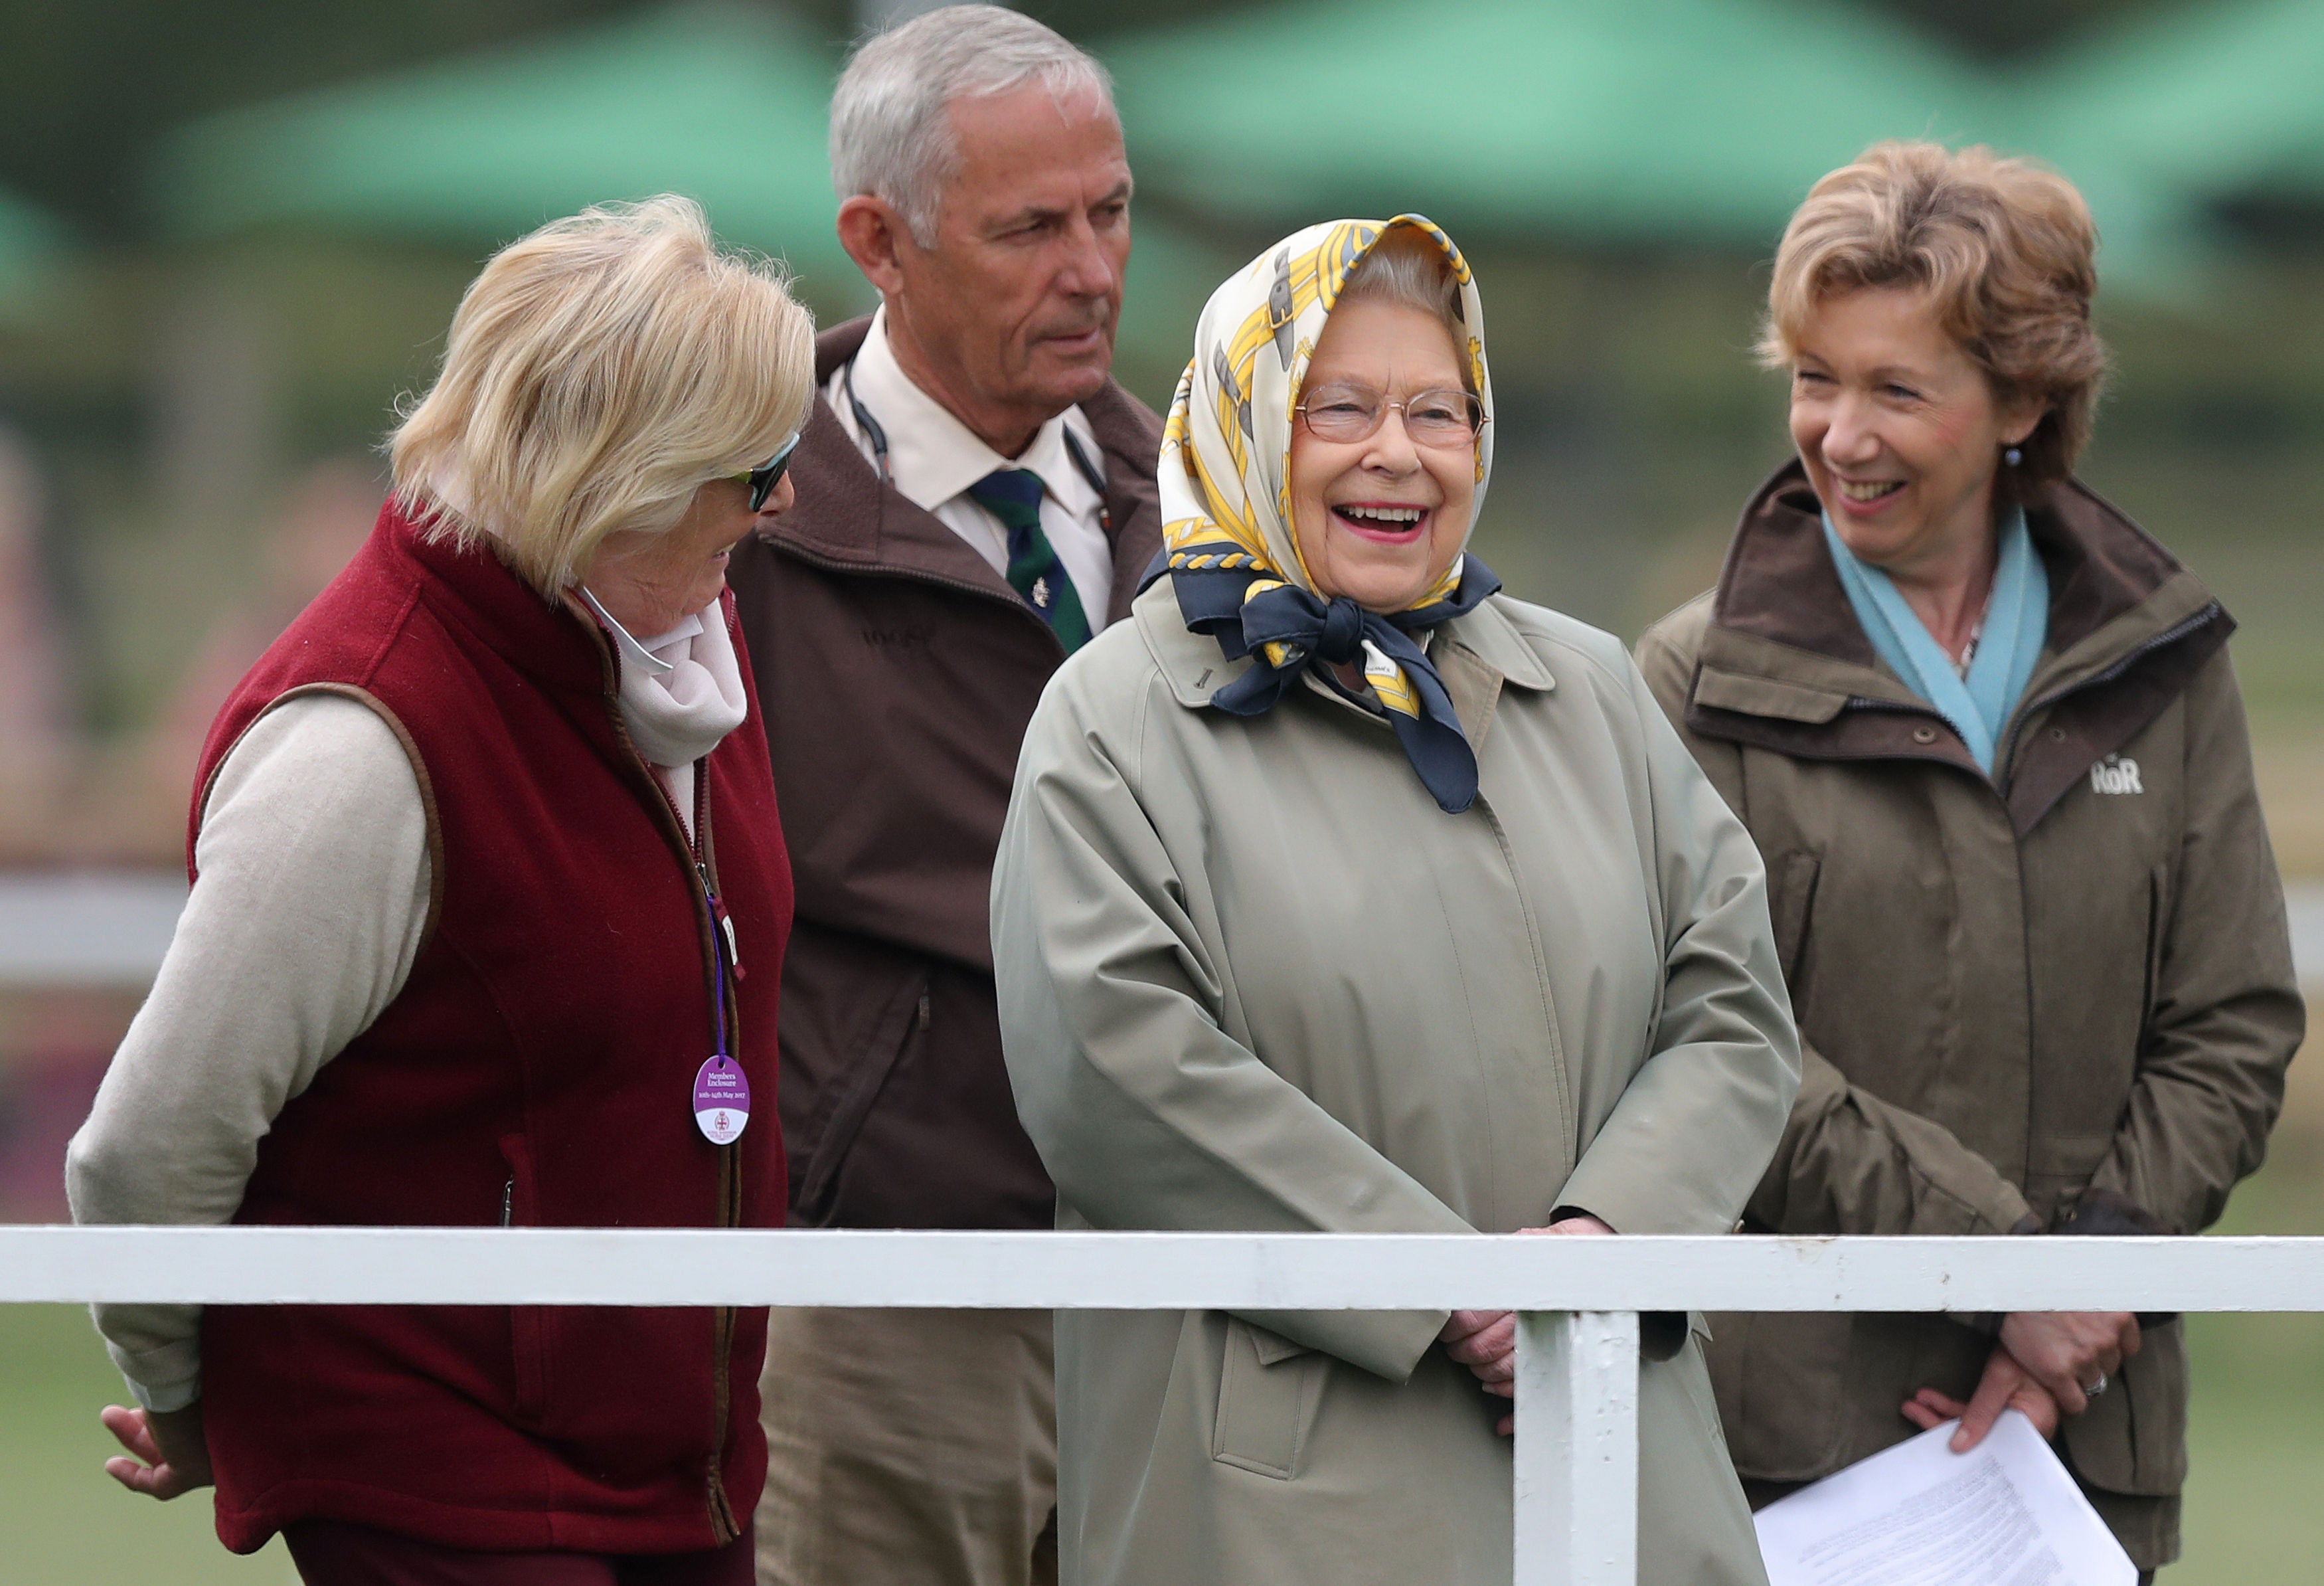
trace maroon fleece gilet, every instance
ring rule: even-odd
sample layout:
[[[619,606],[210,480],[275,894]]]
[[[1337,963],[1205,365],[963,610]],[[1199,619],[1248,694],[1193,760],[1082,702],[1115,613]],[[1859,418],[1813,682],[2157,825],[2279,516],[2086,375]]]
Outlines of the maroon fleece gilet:
[[[426,938],[402,992],[285,1108],[262,1143],[237,1222],[344,1225],[780,1226],[787,1176],[775,1105],[777,998],[793,899],[758,705],[697,770],[700,848],[735,928],[742,973],[730,987],[730,1042],[753,1089],[751,1124],[736,1144],[711,1146],[690,1112],[694,1075],[714,1047],[712,927],[682,826],[618,722],[613,649],[576,605],[551,605],[491,555],[422,540],[391,502],[360,553],[254,667],[213,726],[198,773],[194,830],[217,768],[252,722],[288,694],[325,689],[358,697],[390,722],[412,754],[429,806],[434,899]],[[755,1506],[766,1466],[756,1388],[765,1314],[697,1309],[411,1307],[210,1307],[203,1327],[204,1397],[221,1539],[243,1553],[303,1517],[358,1523],[454,1547],[629,1553],[706,1549],[734,1536]]]

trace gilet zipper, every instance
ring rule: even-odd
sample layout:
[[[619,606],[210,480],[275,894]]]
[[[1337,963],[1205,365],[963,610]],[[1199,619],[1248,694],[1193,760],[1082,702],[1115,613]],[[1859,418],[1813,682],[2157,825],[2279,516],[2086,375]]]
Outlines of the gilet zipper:
[[[616,738],[657,798],[650,801],[662,816],[665,836],[671,837],[692,868],[689,882],[702,946],[714,956],[721,951],[710,830],[706,761],[696,762],[694,783],[696,817],[691,838],[670,796],[636,746],[620,715],[618,691],[618,664],[602,632],[588,624],[599,649],[605,705]],[[723,1458],[732,1400],[731,1354],[735,1315],[732,1307],[713,1308],[713,1420],[705,1471],[706,1508],[715,1544],[724,1545],[742,1534],[723,1487]],[[739,1141],[717,1148],[716,1227],[732,1228],[740,1222],[740,1180],[736,1166]],[[742,1051],[738,999],[731,983],[726,987],[724,1013],[733,1050]],[[709,978],[714,998],[721,977],[714,972]]]

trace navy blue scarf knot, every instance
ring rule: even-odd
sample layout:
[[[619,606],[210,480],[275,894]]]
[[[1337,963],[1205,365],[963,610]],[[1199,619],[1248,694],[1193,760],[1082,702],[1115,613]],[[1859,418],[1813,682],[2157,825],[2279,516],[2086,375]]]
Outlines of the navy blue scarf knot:
[[[1394,668],[1366,665],[1367,678],[1415,771],[1443,810],[1458,814],[1472,807],[1479,787],[1478,762],[1438,672],[1415,635],[1473,610],[1502,586],[1484,562],[1465,555],[1458,584],[1442,597],[1389,615],[1370,611],[1347,597],[1326,598],[1278,580],[1264,569],[1181,567],[1169,571],[1187,628],[1214,637],[1228,659],[1251,658],[1255,665],[1211,696],[1211,705],[1237,716],[1259,716],[1274,707],[1305,671],[1318,664],[1368,663],[1367,645]]]

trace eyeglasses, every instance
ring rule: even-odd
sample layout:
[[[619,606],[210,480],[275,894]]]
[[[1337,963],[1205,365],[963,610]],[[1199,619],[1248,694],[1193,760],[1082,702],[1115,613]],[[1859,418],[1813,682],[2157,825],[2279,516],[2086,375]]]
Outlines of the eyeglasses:
[[[1399,409],[1406,435],[1417,445],[1445,448],[1473,445],[1485,420],[1480,400],[1463,389],[1432,389],[1394,401],[1379,391],[1356,384],[1337,383],[1318,386],[1305,394],[1296,410],[1303,414],[1310,432],[1324,441],[1345,443],[1367,439],[1379,430],[1389,408]]]
[[[736,483],[744,484],[750,493],[749,505],[753,513],[761,511],[767,499],[783,477],[789,460],[801,438],[795,434],[762,466],[728,476]]]

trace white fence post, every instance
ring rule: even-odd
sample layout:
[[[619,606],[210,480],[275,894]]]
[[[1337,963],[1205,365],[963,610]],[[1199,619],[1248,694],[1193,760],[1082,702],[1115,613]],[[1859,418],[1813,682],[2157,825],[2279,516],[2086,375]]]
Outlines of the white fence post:
[[[1514,1499],[1515,1586],[1637,1586],[1639,1320],[1636,1312],[1524,1312],[1518,1315]]]

